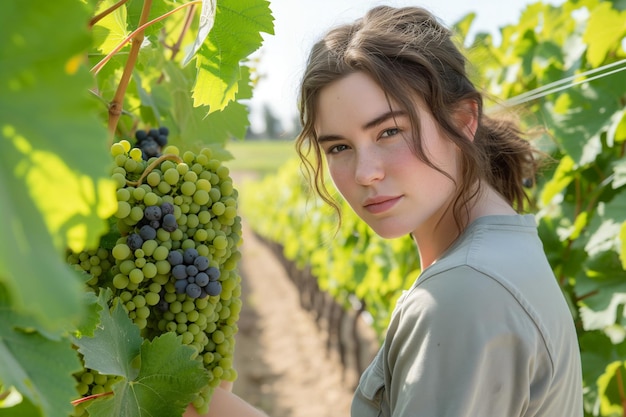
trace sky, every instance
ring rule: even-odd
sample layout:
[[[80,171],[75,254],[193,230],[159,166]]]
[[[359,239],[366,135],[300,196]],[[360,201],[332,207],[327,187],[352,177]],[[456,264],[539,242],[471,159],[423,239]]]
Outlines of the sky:
[[[364,0],[270,0],[270,8],[274,17],[274,35],[263,34],[264,42],[260,49],[251,56],[257,60],[256,69],[261,77],[253,92],[253,98],[248,101],[252,131],[264,130],[263,115],[263,106],[268,105],[286,129],[291,129],[297,114],[296,104],[299,80],[310,48],[327,30],[336,25],[349,22],[360,17],[373,6],[384,4],[395,6],[420,6],[432,11],[445,25],[452,25],[468,13],[473,12],[477,14],[472,26],[470,37],[477,32],[490,32],[499,40],[499,27],[517,22],[522,11],[527,5],[536,2],[527,0]],[[544,0],[544,3],[561,4],[562,0]]]

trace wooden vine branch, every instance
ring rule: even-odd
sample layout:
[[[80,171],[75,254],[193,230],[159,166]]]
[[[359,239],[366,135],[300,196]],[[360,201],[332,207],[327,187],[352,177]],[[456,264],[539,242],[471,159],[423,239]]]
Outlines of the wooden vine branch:
[[[95,16],[89,21],[89,26],[87,27],[91,28],[98,22],[102,19],[129,1],[127,0],[120,0],[118,2],[99,14]]]
[[[144,25],[147,21],[149,16],[149,12],[152,5],[152,0],[144,0],[143,6],[139,23],[140,30],[134,31],[135,35],[130,38],[132,40],[131,49],[122,75],[114,97],[109,106],[109,117],[108,130],[112,141],[120,117],[122,113],[123,105],[123,99],[129,83],[133,70],[135,66],[140,49],[144,39]]]
[[[195,12],[195,4],[187,11],[187,13],[183,27],[175,44],[171,48],[171,53],[170,60],[173,61],[180,50],[183,40],[191,25],[193,21],[193,17]],[[156,83],[161,84],[165,78],[165,72],[162,72],[159,78]]]
[[[132,75],[142,43],[143,43],[145,29],[151,25],[160,21],[186,7],[191,7],[202,3],[202,0],[196,0],[182,5],[148,22],[149,12],[152,5],[152,0],[144,0],[143,6],[138,28],[132,32],[98,63],[90,70],[95,76],[105,64],[128,43],[132,41],[131,48],[122,76],[114,97],[109,106],[109,114],[108,131],[112,142],[121,115],[123,110],[123,99]],[[118,2],[117,7],[122,6]]]
[[[186,34],[189,30],[193,21],[195,10],[195,3],[188,11],[185,20],[184,25],[178,38],[175,44],[173,45],[170,60],[174,60],[179,51],[180,51],[183,40]]]
[[[175,161],[182,164],[183,160],[178,156],[173,154],[164,154],[151,163],[144,171],[140,177],[137,181],[126,181],[127,186],[137,186],[141,185],[143,181],[147,176],[151,172],[165,160],[170,160]]]

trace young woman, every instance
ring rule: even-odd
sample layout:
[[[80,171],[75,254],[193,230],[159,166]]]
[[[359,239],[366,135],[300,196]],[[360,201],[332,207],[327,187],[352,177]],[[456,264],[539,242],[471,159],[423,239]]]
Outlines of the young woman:
[[[422,265],[422,274],[396,304],[382,348],[362,376],[352,404],[352,417],[582,417],[582,380],[579,350],[572,317],[543,251],[533,215],[522,215],[525,201],[524,182],[533,179],[537,165],[534,151],[513,123],[484,116],[482,97],[467,77],[465,60],[447,29],[421,7],[394,8],[381,6],[373,9],[353,24],[332,30],[313,47],[302,81],[300,103],[302,130],[296,146],[317,190],[330,204],[334,204],[324,185],[325,164],[336,187],[355,212],[378,234],[387,239],[412,234]]]

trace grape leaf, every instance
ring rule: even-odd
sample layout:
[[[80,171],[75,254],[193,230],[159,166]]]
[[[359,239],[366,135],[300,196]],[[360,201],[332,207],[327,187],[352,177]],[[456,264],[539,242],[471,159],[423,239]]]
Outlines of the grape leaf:
[[[235,99],[238,89],[238,82],[240,78],[239,62],[245,58],[260,47],[262,43],[261,31],[273,35],[273,20],[269,7],[269,2],[262,0],[222,0],[218,5],[214,25],[209,35],[208,41],[203,44],[196,59],[197,78],[193,90],[194,107],[208,105],[210,113],[224,109],[229,102]]]
[[[117,302],[110,312],[107,302],[111,295],[111,291],[101,291],[98,299],[98,303],[102,309],[100,313],[100,322],[93,337],[83,337],[75,339],[74,343],[84,358],[85,367],[96,370],[102,374],[122,376],[133,380],[137,371],[131,364],[133,360],[139,353],[142,341],[139,329],[128,316],[123,307]]]
[[[126,6],[122,5],[96,23],[93,27],[94,45],[102,54],[106,55],[116,48],[127,36],[130,33],[127,28],[127,13]],[[96,15],[106,10],[117,2],[113,0],[105,0],[100,3],[95,11]],[[126,47],[131,44],[129,42]]]
[[[165,67],[170,81],[168,87],[173,93],[160,86],[153,88],[152,92],[154,100],[164,116],[163,122],[167,125],[178,126],[183,133],[185,138],[176,138],[174,134],[170,134],[172,144],[182,146],[183,139],[186,146],[202,143],[223,144],[232,137],[244,138],[249,123],[247,107],[237,101],[230,103],[221,111],[208,114],[204,108],[194,106],[188,92],[192,88],[188,78],[185,73],[171,63]],[[247,98],[246,94],[250,92],[249,79],[249,73],[248,69],[242,69],[242,78],[240,82],[239,92]]]
[[[11,220],[2,230],[0,242],[0,282],[4,282],[9,290],[14,307],[26,314],[37,316],[41,323],[50,329],[60,328],[75,320],[81,313],[82,287],[63,260],[62,253],[68,246],[77,252],[87,246],[94,247],[107,226],[104,220],[116,211],[115,186],[108,176],[111,159],[108,151],[106,131],[95,115],[96,103],[88,98],[87,92],[94,80],[82,65],[82,54],[91,42],[85,23],[89,16],[84,4],[70,0],[51,3],[42,0],[34,2],[10,2],[0,15],[0,37],[7,40],[0,49],[0,106],[2,110],[0,125],[0,195],[11,197],[0,199],[0,217]],[[55,33],[54,42],[50,42],[50,33]]]
[[[619,361],[613,362],[607,366],[604,374],[597,380],[598,388],[598,393],[600,397],[600,411],[602,416],[618,416],[623,414],[623,380],[618,380],[618,378],[623,379],[622,375],[626,373],[626,361]]]
[[[93,337],[96,329],[100,321],[100,316],[102,309],[95,294],[89,291],[84,294],[85,301],[88,307],[85,313],[82,317],[76,330],[81,338],[83,336]]]
[[[109,417],[113,415],[120,417],[161,417],[180,416],[194,397],[208,382],[208,375],[201,362],[191,358],[196,349],[182,344],[182,338],[173,333],[169,332],[156,338],[151,342],[146,339],[141,347],[140,366],[139,374],[134,380],[127,382],[119,382],[113,386],[114,395],[93,402],[87,409],[91,417]]]
[[[216,10],[216,0],[202,0],[202,9],[200,15],[200,21],[197,35],[192,46],[183,60],[182,65],[187,65],[200,48],[208,36],[214,23]]]
[[[127,3],[127,22],[130,27],[134,29],[138,27],[144,3],[143,1],[131,1]],[[152,1],[150,7],[148,21],[154,20],[168,12],[175,6],[177,6],[179,2],[166,1]],[[148,37],[155,37],[162,33],[163,30],[166,23],[173,19],[184,19],[184,14],[180,13],[171,16],[167,19],[157,22],[146,27],[143,34]]]
[[[80,370],[81,366],[77,354],[71,347],[71,342],[67,337],[53,340],[44,337],[30,327],[23,327],[33,320],[18,313],[10,306],[8,294],[0,285],[0,378],[5,386],[9,387],[13,386],[24,397],[29,399],[45,417],[65,417],[71,413],[73,408],[70,402],[78,396],[75,387],[75,381],[72,374]],[[33,409],[23,404],[16,410]],[[14,409],[8,409],[16,413]]]
[[[594,67],[601,65],[605,59],[609,51],[619,43],[626,33],[626,12],[622,12],[615,10],[610,2],[602,2],[597,7],[592,10],[583,39],[589,46],[587,50],[587,58],[590,64]]]

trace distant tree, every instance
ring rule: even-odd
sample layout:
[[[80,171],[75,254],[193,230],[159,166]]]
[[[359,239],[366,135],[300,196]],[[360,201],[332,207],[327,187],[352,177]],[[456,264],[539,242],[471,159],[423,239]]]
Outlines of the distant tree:
[[[271,139],[275,139],[279,138],[283,130],[282,125],[279,119],[275,115],[271,108],[268,104],[263,104],[263,116],[265,123],[265,134],[266,138]]]

